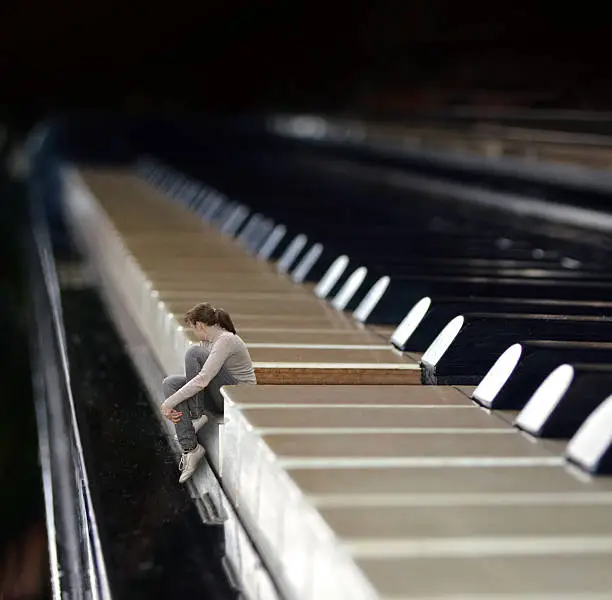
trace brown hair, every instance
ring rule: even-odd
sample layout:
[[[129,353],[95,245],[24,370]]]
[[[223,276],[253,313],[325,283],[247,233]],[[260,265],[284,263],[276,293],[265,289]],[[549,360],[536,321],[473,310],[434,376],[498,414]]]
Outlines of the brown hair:
[[[184,318],[185,322],[190,325],[194,325],[197,321],[209,326],[217,325],[230,332],[236,335],[236,329],[229,314],[224,310],[220,308],[215,308],[211,303],[200,303],[191,308],[186,314]]]

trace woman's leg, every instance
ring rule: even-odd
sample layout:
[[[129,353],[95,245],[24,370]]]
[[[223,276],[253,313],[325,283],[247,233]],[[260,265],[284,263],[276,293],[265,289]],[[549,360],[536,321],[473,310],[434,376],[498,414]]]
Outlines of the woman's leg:
[[[189,381],[195,377],[201,370],[209,354],[209,350],[205,346],[199,345],[193,345],[185,352],[185,380]],[[192,420],[196,420],[204,414],[205,408],[205,403],[202,391],[187,400]]]
[[[218,416],[222,416],[223,412],[223,398],[220,392],[221,386],[235,384],[236,382],[223,367],[218,374],[213,378],[207,387],[196,395],[192,397],[190,406],[192,419],[196,419],[206,413]],[[193,345],[187,351],[185,355],[185,364],[186,380],[188,381],[192,379],[200,372],[209,354],[209,350],[206,346],[198,345]]]
[[[178,440],[184,453],[194,450],[198,444],[197,438],[190,414],[189,399],[175,406],[177,410],[183,413],[181,420],[175,424],[175,428]],[[163,389],[164,397],[168,398],[182,387],[186,382],[186,377],[181,375],[170,375],[163,380]]]
[[[185,453],[197,446],[197,437],[193,422],[202,417],[208,403],[204,397],[206,389],[176,406],[176,409],[183,413],[181,421],[175,425],[178,440]],[[164,379],[163,384],[164,398],[169,397],[199,373],[209,353],[207,349],[200,345],[193,345],[185,352],[185,376],[177,375],[171,375]]]
[[[202,393],[202,401],[205,411],[206,411],[217,417],[222,417],[224,412],[224,400],[220,390],[224,385],[233,385],[237,383],[223,368],[211,381],[207,387]]]
[[[203,447],[198,443],[197,436],[192,419],[191,420],[189,401],[187,400],[176,406],[176,409],[183,413],[180,421],[175,424],[175,429],[178,440],[183,452],[179,466],[181,473],[178,483],[183,483],[189,479],[195,471],[205,452]],[[163,385],[164,397],[167,398],[183,386],[187,381],[185,376],[174,375],[164,378]]]

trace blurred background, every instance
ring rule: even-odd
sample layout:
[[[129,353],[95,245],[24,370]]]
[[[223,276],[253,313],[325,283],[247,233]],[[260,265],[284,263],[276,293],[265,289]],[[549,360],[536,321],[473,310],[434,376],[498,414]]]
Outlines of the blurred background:
[[[25,2],[3,6],[1,15],[0,70],[5,108],[26,122],[48,112],[73,108],[118,108],[129,111],[250,110],[256,108],[343,112],[400,117],[415,109],[432,110],[460,106],[483,108],[507,107],[608,110],[611,91],[606,72],[608,25],[602,5],[569,3],[562,5],[541,0],[494,3],[484,1],[416,0],[409,2],[248,2],[157,5],[138,3],[52,4]]]
[[[0,110],[2,161],[0,188],[0,319],[3,417],[0,421],[0,567],[2,600],[15,597],[43,598],[48,595],[41,486],[26,333],[30,320],[24,299],[24,275],[19,259],[24,223],[24,194],[7,175],[6,159],[14,144],[24,142],[41,123],[71,123],[45,141],[57,156],[78,145],[81,152],[96,152],[82,132],[84,127],[104,129],[104,118],[116,124],[137,116],[182,123],[188,136],[190,119],[219,114],[238,115],[249,112],[310,112],[351,119],[365,119],[389,138],[411,136],[416,143],[438,149],[483,154],[492,158],[507,154],[529,160],[610,166],[606,140],[593,149],[593,138],[544,138],[541,131],[577,135],[605,136],[612,133],[612,89],[608,61],[610,27],[604,4],[518,0],[511,2],[432,0],[339,3],[286,1],[167,3],[48,3],[25,1],[0,6]],[[113,144],[112,134],[105,136],[104,144]]]

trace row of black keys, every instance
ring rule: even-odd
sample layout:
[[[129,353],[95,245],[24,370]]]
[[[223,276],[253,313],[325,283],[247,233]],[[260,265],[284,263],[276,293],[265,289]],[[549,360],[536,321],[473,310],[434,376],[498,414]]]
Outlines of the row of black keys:
[[[420,308],[410,312],[408,332],[392,340],[401,351],[424,352],[421,363],[424,383],[477,385],[489,374],[485,394],[475,393],[475,399],[490,408],[521,410],[549,374],[554,374],[549,383],[550,394],[559,396],[554,410],[532,433],[545,437],[570,438],[590,413],[612,393],[612,317],[612,302],[598,301],[595,291],[612,289],[612,280],[602,265],[585,265],[544,248],[541,240],[499,237],[494,230],[478,235],[461,232],[460,223],[445,222],[442,228],[440,218],[431,215],[400,230],[412,232],[410,259],[384,262],[385,251],[373,254],[391,276],[391,286],[369,318],[371,322],[388,322],[391,305],[400,318],[416,303]],[[387,229],[360,225],[349,231],[344,229],[340,239],[377,242],[382,248]],[[338,254],[329,251],[322,256],[308,278],[317,280]],[[193,205],[198,200],[171,183],[172,194]],[[572,376],[568,386],[557,366],[571,364]],[[279,257],[293,238],[290,234],[274,253]],[[353,307],[362,299],[369,286],[365,285],[352,301]],[[349,269],[335,287],[340,288],[349,273]],[[419,227],[429,229],[425,236],[419,234]],[[374,279],[382,272],[374,268]],[[473,250],[474,259],[465,249]]]

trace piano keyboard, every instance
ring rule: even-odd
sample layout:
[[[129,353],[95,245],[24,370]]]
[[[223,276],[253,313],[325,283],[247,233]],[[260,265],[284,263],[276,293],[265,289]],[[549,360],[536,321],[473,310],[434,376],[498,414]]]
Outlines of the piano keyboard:
[[[405,224],[371,201],[373,191],[396,201],[398,193],[369,185],[355,189],[341,176],[323,185],[302,174],[291,180],[279,168],[278,185],[252,171],[220,190],[150,160],[142,160],[137,172],[70,168],[64,172],[66,216],[87,260],[94,266],[102,288],[117,298],[165,374],[183,372],[183,354],[194,340],[181,324],[182,313],[196,302],[208,300],[229,311],[253,358],[259,386],[226,386],[224,423],[209,423],[199,433],[223,492],[218,500],[228,517],[225,527],[227,555],[248,599],[337,600],[432,598],[605,598],[612,593],[611,465],[612,381],[612,281],[601,263],[564,255],[536,234],[521,234],[510,224],[481,226],[451,207],[441,219],[438,205],[415,196],[413,218]]]

